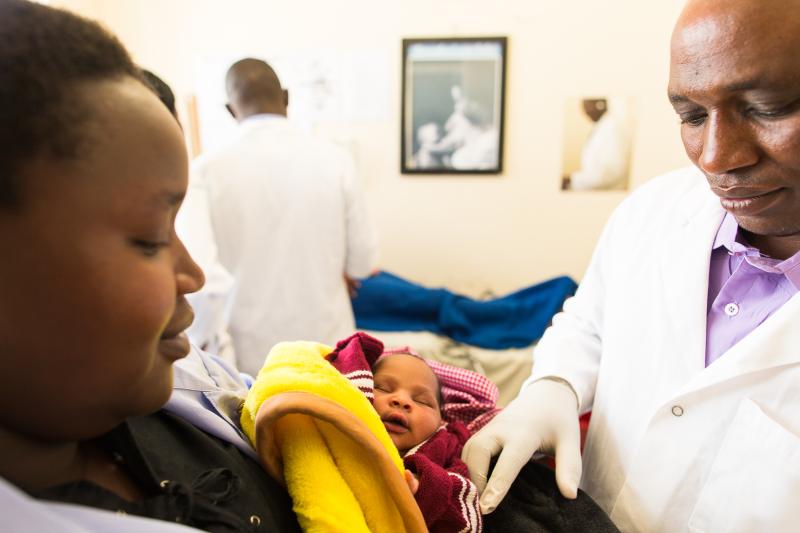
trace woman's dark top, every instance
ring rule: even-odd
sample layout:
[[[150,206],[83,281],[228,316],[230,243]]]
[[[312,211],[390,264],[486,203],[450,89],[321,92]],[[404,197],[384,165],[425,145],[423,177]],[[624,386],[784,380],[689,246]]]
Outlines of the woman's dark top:
[[[266,474],[260,465],[231,444],[208,434],[164,410],[151,415],[131,418],[97,441],[117,461],[125,464],[129,473],[147,494],[144,500],[130,503],[109,491],[90,482],[79,481],[32,493],[35,498],[83,505],[174,522],[213,532],[299,532],[300,528],[292,509],[292,502],[286,490]]]

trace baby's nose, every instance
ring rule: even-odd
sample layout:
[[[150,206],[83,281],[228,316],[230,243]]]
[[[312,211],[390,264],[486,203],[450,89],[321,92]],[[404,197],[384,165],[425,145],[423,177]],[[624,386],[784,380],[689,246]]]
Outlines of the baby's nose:
[[[400,398],[396,397],[391,400],[391,405],[394,407],[401,407],[407,410],[410,406],[410,402],[406,401],[407,400]]]

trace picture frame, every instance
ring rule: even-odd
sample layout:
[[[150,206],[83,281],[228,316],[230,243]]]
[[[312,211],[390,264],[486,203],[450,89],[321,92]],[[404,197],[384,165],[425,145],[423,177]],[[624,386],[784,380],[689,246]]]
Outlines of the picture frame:
[[[404,39],[402,45],[401,169],[401,174],[501,174],[503,167],[503,150],[507,37],[460,37],[456,38],[426,38]]]

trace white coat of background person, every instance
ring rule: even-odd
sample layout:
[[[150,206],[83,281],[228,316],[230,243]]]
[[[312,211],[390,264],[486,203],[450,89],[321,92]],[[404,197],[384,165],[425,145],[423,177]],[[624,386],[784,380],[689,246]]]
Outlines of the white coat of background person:
[[[672,40],[669,97],[682,122],[681,135],[688,156],[699,170],[678,171],[647,183],[623,202],[607,224],[579,290],[558,315],[536,349],[533,373],[516,400],[465,445],[464,457],[481,492],[482,508],[488,512],[513,505],[502,500],[516,476],[538,449],[556,453],[556,481],[566,497],[574,497],[583,466],[582,486],[624,531],[796,532],[800,480],[800,280],[800,79],[800,18],[786,13],[800,13],[799,0],[690,0],[679,19]],[[746,244],[779,262],[769,278],[776,288],[748,305],[725,305],[725,325],[736,330],[745,318],[751,324],[712,362],[706,365],[708,328],[712,247],[729,214]],[[582,461],[580,456],[577,413],[593,411]],[[759,307],[783,293],[785,301],[765,313]],[[491,455],[500,455],[487,484],[486,477]],[[757,273],[748,255],[746,275],[763,276],[769,271]],[[732,260],[722,248],[723,262]],[[741,300],[749,299],[746,285]]]
[[[194,311],[194,320],[186,332],[192,343],[204,350],[217,355],[231,363],[235,363],[235,353],[227,328],[227,312],[234,283],[233,277],[222,265],[219,261],[217,245],[210,219],[207,188],[201,177],[193,176],[190,180],[186,195],[175,221],[176,231],[196,262],[204,272],[206,281],[201,291],[186,296]]]
[[[570,175],[570,188],[574,190],[601,190],[624,189],[627,181],[629,172],[632,137],[632,124],[626,105],[622,102],[610,102],[606,99],[583,99],[583,111],[594,123],[590,133],[582,148],[581,155],[581,168]]]
[[[355,180],[352,160],[343,149],[295,128],[287,119],[288,92],[282,89],[276,74],[265,62],[249,58],[236,62],[225,76],[229,111],[240,124],[237,136],[224,148],[199,160],[193,167],[193,177],[206,186],[214,235],[221,263],[234,277],[228,324],[240,370],[255,374],[272,346],[279,341],[311,340],[330,344],[351,334],[355,328],[347,280],[367,277],[376,265],[376,234],[368,219],[363,194]]]

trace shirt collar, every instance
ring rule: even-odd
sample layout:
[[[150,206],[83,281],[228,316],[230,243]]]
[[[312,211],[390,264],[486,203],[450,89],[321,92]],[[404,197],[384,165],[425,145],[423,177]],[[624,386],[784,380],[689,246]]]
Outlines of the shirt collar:
[[[742,242],[739,236],[739,227],[733,215],[726,213],[716,235],[713,246],[713,251],[725,247],[729,253],[738,253],[747,256],[749,263],[766,272],[782,274],[790,281],[795,288],[800,291],[800,252],[783,261],[762,257],[757,249]]]
[[[242,125],[253,123],[258,123],[268,121],[278,121],[287,120],[286,116],[277,114],[269,113],[258,114],[252,115],[242,120],[240,123]]]
[[[287,122],[288,120],[286,116],[275,114],[258,114],[247,117],[239,123],[239,130],[241,135],[245,135],[252,130],[260,127],[265,124],[275,124]]]
[[[784,273],[785,275],[798,291],[800,291],[800,251],[793,256],[782,263],[779,266],[784,268]]]
[[[733,215],[728,212],[726,212],[715,238],[713,246],[714,250],[724,246],[729,249],[737,242],[737,239],[739,226]]]

